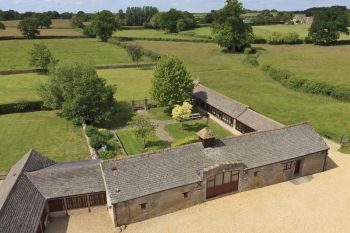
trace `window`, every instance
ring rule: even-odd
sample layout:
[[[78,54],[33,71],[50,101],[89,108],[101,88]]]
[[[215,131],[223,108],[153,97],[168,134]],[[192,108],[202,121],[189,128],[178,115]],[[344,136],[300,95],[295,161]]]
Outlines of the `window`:
[[[184,192],[183,195],[184,198],[188,198],[189,194],[189,192]]]
[[[231,172],[225,172],[224,175],[224,184],[230,183],[231,181]]]
[[[254,172],[254,177],[257,177],[259,172],[257,171]]]
[[[284,170],[290,170],[292,166],[292,162],[287,162],[289,163],[284,163]]]
[[[216,175],[215,180],[215,186],[222,185],[223,183],[223,173],[219,173],[221,174]]]
[[[147,205],[147,203],[143,203],[141,204],[140,205],[140,206],[142,210],[146,209]]]

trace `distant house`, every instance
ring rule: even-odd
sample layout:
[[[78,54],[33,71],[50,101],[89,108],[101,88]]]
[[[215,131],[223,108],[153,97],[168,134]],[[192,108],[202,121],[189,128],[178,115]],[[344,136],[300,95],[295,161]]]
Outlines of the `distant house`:
[[[307,17],[303,15],[296,15],[292,20],[293,23],[296,24],[307,24],[311,25],[313,23],[314,17]]]

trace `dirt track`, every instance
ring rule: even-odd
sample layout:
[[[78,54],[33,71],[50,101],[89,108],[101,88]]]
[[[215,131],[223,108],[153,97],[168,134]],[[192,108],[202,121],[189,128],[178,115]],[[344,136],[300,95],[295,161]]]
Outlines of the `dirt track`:
[[[342,154],[336,151],[337,145],[330,142],[331,149],[329,157],[339,166],[335,168],[333,162],[328,163],[333,168],[326,172],[263,188],[224,197],[184,210],[138,223],[129,225],[124,232],[129,233],[139,232],[145,233],[182,232],[199,232],[203,233],[224,232],[250,232],[268,233],[281,232],[306,232],[310,233],[317,232],[350,232],[350,156]],[[69,232],[80,233],[99,232],[103,233],[112,232],[111,225],[106,222],[107,213],[103,211],[94,218],[88,214],[72,216],[69,221],[65,231],[53,231],[53,225],[49,226],[48,232]],[[56,227],[61,226],[56,223]],[[82,229],[78,226],[82,224]]]

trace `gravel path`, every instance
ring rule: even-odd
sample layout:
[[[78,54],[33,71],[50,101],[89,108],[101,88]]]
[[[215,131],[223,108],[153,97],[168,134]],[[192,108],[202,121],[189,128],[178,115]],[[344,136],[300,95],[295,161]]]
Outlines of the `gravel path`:
[[[129,225],[124,232],[129,233],[182,233],[186,232],[197,233],[229,233],[233,232],[248,233],[321,233],[335,232],[340,233],[350,232],[350,156],[336,152],[338,145],[329,141],[330,148],[330,156],[332,160],[328,164],[331,169],[325,172],[283,183],[223,197],[183,210],[141,222]],[[59,233],[63,232],[72,233],[108,233],[119,232],[119,229],[112,229],[111,220],[104,206],[100,211],[72,216],[68,218],[56,219],[48,225],[47,233]],[[334,161],[339,166],[335,166]]]

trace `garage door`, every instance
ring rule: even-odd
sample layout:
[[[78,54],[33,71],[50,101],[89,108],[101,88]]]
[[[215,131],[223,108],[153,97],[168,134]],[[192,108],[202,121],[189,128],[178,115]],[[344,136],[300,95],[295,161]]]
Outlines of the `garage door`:
[[[228,172],[224,172],[208,178],[207,181],[207,189],[206,193],[207,199],[210,198],[218,196],[224,194],[236,191],[238,190],[239,176],[239,172],[237,171],[230,171]]]

